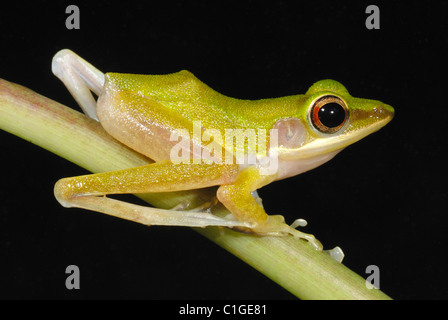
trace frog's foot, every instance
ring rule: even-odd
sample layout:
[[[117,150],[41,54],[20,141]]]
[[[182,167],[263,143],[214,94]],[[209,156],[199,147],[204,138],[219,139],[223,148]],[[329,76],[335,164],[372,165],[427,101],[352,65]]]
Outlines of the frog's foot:
[[[328,250],[324,250],[324,252],[328,254],[335,260],[340,263],[341,263],[344,257],[344,253],[340,247],[335,247],[332,249]],[[307,225],[307,221],[303,219],[297,219],[291,224],[291,228],[295,229],[300,226],[300,227],[304,227]],[[313,235],[306,234],[304,235],[312,237],[320,246],[321,246],[320,242],[316,239],[315,239]],[[310,241],[309,239],[306,240]],[[299,232],[296,230],[295,230],[295,231]]]
[[[301,226],[306,226],[306,221],[302,219],[298,219],[290,226],[286,224],[283,216],[279,215],[275,215],[273,216],[269,216],[266,222],[262,225],[252,228],[253,232],[260,235],[281,236],[291,235],[296,238],[300,238],[306,240],[318,251],[322,251],[323,247],[321,243],[313,235],[301,232],[294,228]]]

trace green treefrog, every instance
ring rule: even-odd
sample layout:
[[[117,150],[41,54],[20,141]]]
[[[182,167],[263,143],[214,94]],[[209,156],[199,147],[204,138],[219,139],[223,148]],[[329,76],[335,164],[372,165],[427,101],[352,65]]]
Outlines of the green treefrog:
[[[221,226],[259,235],[292,236],[305,239],[319,251],[323,246],[313,235],[300,232],[295,228],[306,223],[299,218],[291,225],[286,224],[282,215],[267,215],[256,190],[270,183],[308,171],[328,161],[347,146],[380,129],[392,119],[395,110],[390,106],[378,101],[351,97],[344,85],[332,80],[322,80],[312,85],[304,95],[294,95],[278,98],[255,100],[243,100],[227,97],[213,90],[187,71],[164,75],[142,75],[111,73],[104,74],[71,51],[66,49],[57,53],[53,58],[52,71],[66,86],[87,116],[98,121],[109,134],[127,146],[154,160],[153,164],[116,171],[61,179],[55,184],[55,197],[64,207],[78,207],[100,212],[148,225],[169,225],[198,227]],[[106,197],[111,194],[165,192],[203,188],[217,185],[216,200],[197,208],[189,209],[176,207],[168,210],[142,206]],[[219,217],[211,213],[210,208],[218,200],[232,213],[225,217]],[[92,92],[98,96],[96,101]]]

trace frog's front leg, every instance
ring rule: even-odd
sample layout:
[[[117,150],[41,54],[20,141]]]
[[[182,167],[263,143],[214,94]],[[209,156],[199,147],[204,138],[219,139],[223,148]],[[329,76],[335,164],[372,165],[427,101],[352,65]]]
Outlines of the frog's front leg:
[[[147,225],[165,225],[198,227],[215,226],[251,228],[253,224],[235,219],[218,217],[208,212],[207,207],[205,210],[195,209],[187,211],[168,210],[136,205],[104,196],[110,194],[165,192],[202,188],[232,182],[238,174],[239,167],[237,165],[175,164],[168,160],[139,167],[116,171],[61,179],[55,184],[55,195],[58,201],[65,207],[78,207],[100,212]]]
[[[98,121],[96,110],[96,102],[91,93],[92,90],[98,97],[100,95],[104,85],[105,79],[104,74],[89,63],[70,50],[66,49],[60,51],[53,57],[52,64],[52,71],[64,84],[87,116]]]
[[[219,200],[240,220],[255,224],[255,226],[248,231],[261,235],[268,235],[279,236],[291,234],[295,237],[305,239],[318,250],[322,250],[322,244],[312,235],[301,232],[290,226],[285,223],[283,216],[278,215],[268,216],[264,209],[254,197],[252,193],[259,188],[273,181],[275,176],[262,175],[256,166],[252,166],[241,171],[234,183],[221,186],[218,190],[217,195]],[[294,224],[295,226],[302,225],[303,220],[297,220]]]

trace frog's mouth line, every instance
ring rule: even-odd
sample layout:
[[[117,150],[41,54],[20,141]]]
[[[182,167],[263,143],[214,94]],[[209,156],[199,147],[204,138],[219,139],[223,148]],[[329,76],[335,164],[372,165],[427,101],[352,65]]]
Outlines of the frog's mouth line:
[[[391,113],[383,119],[377,122],[364,129],[357,132],[349,132],[331,137],[321,138],[312,141],[297,149],[289,149],[279,148],[279,157],[286,160],[291,159],[301,159],[310,158],[342,149],[377,131],[386,125],[393,118],[393,113]]]

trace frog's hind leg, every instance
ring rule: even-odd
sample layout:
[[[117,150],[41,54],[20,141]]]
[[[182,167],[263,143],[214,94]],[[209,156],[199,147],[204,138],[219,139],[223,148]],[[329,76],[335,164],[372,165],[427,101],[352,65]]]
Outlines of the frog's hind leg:
[[[235,217],[241,221],[252,222],[256,226],[250,230],[242,230],[245,231],[250,231],[258,235],[279,236],[291,235],[297,238],[301,238],[307,240],[316,250],[322,250],[322,244],[312,235],[301,232],[295,229],[295,227],[304,225],[305,221],[300,219],[295,221],[292,226],[285,224],[284,216],[278,215],[267,215],[261,204],[261,198],[254,191],[274,180],[276,176],[271,176],[263,175],[257,167],[254,166],[243,169],[233,183],[220,186],[217,192],[217,196],[219,200]]]
[[[98,121],[96,110],[96,102],[91,92],[92,90],[98,97],[102,90],[105,80],[104,74],[93,66],[70,50],[65,49],[60,51],[53,57],[52,64],[52,71],[65,85],[82,109],[85,114],[91,118]]]
[[[227,217],[223,218],[217,216],[210,213],[206,210],[195,209],[182,211],[142,206],[106,197],[78,197],[70,206],[75,207],[79,207],[100,212],[120,218],[150,226],[152,225],[171,226],[205,227],[210,226],[219,226],[232,228],[235,227],[251,227],[251,223],[242,222],[235,219],[231,219]]]
[[[170,210],[142,206],[106,197],[110,194],[161,192],[175,191],[212,186],[228,182],[234,179],[238,172],[238,167],[234,165],[215,165],[173,164],[169,161],[164,161],[139,167],[116,171],[61,179],[55,184],[55,195],[58,201],[65,207],[78,207],[108,214],[113,216],[147,225],[162,225],[200,227],[212,226],[241,227],[251,228],[253,224],[230,217],[221,218],[210,213],[209,204],[190,210],[180,210],[183,206],[178,206]]]

